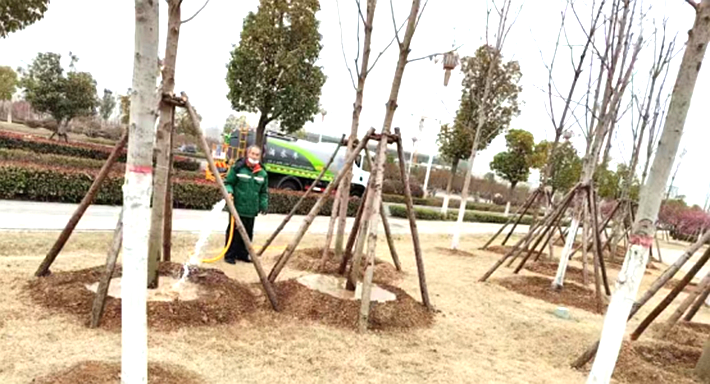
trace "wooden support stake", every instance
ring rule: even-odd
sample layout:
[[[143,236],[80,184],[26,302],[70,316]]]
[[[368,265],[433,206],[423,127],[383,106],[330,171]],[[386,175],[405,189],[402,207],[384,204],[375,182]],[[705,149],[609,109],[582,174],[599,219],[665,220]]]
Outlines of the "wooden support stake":
[[[396,139],[400,173],[404,185],[405,199],[406,205],[414,248],[419,280],[420,289],[423,303],[427,309],[432,310],[433,308],[429,299],[428,290],[426,282],[422,252],[417,226],[411,191],[409,183],[409,178],[405,170],[405,165],[403,145],[399,128],[395,128]]]
[[[514,245],[512,250],[507,253],[498,260],[479,280],[479,282],[485,282],[504,262],[507,259],[524,243],[527,245],[531,242],[536,232],[540,229],[548,225],[553,221],[553,217],[556,217],[557,212],[562,206],[566,206],[572,198],[574,190],[578,187],[575,186],[565,197],[561,206],[549,212],[545,218],[537,225],[533,225],[530,229],[529,232]]]
[[[699,297],[703,292],[707,291],[710,284],[710,273],[707,273],[698,286],[693,290],[688,295],[669,318],[666,321],[658,333],[664,338],[666,338],[669,332],[688,309]]]
[[[593,186],[589,184],[587,191],[588,202],[591,216],[592,225],[592,229],[595,235],[593,241],[594,241],[595,251],[599,260],[599,265],[605,290],[607,296],[611,295],[611,293],[608,281],[605,264],[604,263],[600,237],[600,233],[597,220],[598,216],[598,212],[596,202],[596,195]]]
[[[36,271],[35,276],[39,277],[48,275],[52,264],[68,240],[79,221],[94,199],[99,190],[101,185],[120,156],[128,140],[128,132],[126,129],[106,161],[103,165],[99,173],[94,180],[86,194],[54,244]]]
[[[232,199],[226,189],[223,181],[220,176],[211,153],[209,146],[206,141],[199,122],[197,115],[189,101],[186,94],[182,91],[181,95],[188,113],[191,119],[195,136],[197,137],[200,145],[206,156],[210,170],[213,174],[221,192],[222,196],[226,203],[231,214],[239,234],[242,238],[264,289],[274,310],[279,312],[279,308],[276,294],[262,267],[261,261],[257,254],[235,207]]]
[[[121,249],[123,234],[123,210],[122,208],[113,235],[111,246],[108,252],[104,271],[101,277],[93,303],[90,324],[90,328],[98,328],[105,306],[106,299],[111,279],[112,279],[115,268],[118,255]]]
[[[347,269],[347,265],[349,261],[352,257],[353,251],[353,247],[357,238],[360,225],[369,189],[368,187],[365,191],[362,197],[350,232],[343,256],[340,262],[338,273],[342,275],[346,273]]]
[[[700,295],[695,301],[690,308],[684,317],[682,321],[688,322],[692,321],[693,318],[704,304],[710,294],[710,285],[707,285]]]
[[[710,230],[700,239],[686,250],[683,254],[658,277],[654,281],[648,289],[634,304],[628,318],[630,320],[666,283],[672,279],[675,275],[690,258],[702,247],[704,243],[710,240]],[[599,346],[599,340],[588,347],[571,365],[572,368],[578,369],[582,367],[592,359],[595,355]]]
[[[309,188],[299,199],[295,205],[292,208],[288,215],[283,219],[281,223],[266,241],[257,254],[257,255],[261,256],[278,235],[285,227],[290,220],[295,214],[300,206],[310,194],[313,188]],[[342,135],[341,139],[338,144],[335,150],[332,154],[328,162],[321,170],[321,171],[315,180],[311,183],[312,187],[317,185],[325,174],[333,162],[338,152],[342,145],[346,135]],[[337,209],[334,205],[334,210],[338,210]],[[326,249],[329,248],[327,244]]]
[[[346,159],[343,167],[332,182],[328,184],[323,194],[314,205],[311,209],[309,213],[304,219],[300,227],[295,236],[281,255],[272,269],[268,277],[269,281],[274,282],[290,258],[323,205],[326,197],[330,195],[334,187],[338,185],[343,177],[353,165],[355,159],[366,145],[374,131],[372,127],[366,134],[357,146]]]
[[[173,147],[175,132],[175,122],[174,124],[175,106],[172,109],[172,131],[170,137],[170,152],[168,164],[168,176],[166,188],[166,192],[164,210],[163,236],[162,237],[163,245],[162,260],[167,262],[171,261],[172,228],[173,206],[173,177],[175,172],[173,164],[174,155],[173,152]]]
[[[690,269],[683,278],[671,291],[653,310],[639,325],[631,335],[631,340],[637,340],[649,325],[655,320],[692,280],[700,269],[704,266],[710,257],[710,248],[708,248],[701,257]]]
[[[528,198],[523,206],[519,207],[515,214],[509,217],[504,225],[500,227],[498,231],[488,240],[484,246],[479,249],[486,250],[490,245],[504,230],[513,220],[517,218],[517,219],[513,227],[502,243],[501,245],[504,245],[506,241],[510,238],[515,228],[521,220],[524,214],[531,203],[539,192],[537,188]]]
[[[620,203],[617,203],[614,208],[610,214],[604,221],[601,226],[602,230],[606,230],[605,229],[610,221],[614,216],[616,212],[620,205]],[[588,237],[588,248],[585,250],[588,252],[593,248],[592,238],[593,234]],[[574,249],[570,255],[570,259],[580,250],[581,246],[579,246]],[[605,245],[601,248],[610,247],[609,241],[609,237],[607,236]]]

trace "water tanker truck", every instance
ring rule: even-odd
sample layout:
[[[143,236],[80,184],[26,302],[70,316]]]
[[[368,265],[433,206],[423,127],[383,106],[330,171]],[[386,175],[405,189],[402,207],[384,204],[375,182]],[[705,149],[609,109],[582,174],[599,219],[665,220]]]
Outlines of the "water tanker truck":
[[[315,180],[334,152],[338,144],[321,142],[316,143],[273,133],[266,133],[262,163],[269,176],[269,187],[278,189],[296,191],[304,191],[311,188],[318,192],[322,191],[336,176],[344,168],[346,153],[345,145],[339,150],[333,162],[317,185],[313,185]],[[256,135],[255,129],[236,130],[224,140],[229,142],[213,151],[213,156],[217,162],[218,169],[222,177],[225,177],[230,165],[245,154],[246,148],[254,144]],[[369,180],[370,173],[363,169],[363,155],[360,154],[353,165],[350,195],[355,196],[362,196]],[[207,178],[212,177],[208,170]]]

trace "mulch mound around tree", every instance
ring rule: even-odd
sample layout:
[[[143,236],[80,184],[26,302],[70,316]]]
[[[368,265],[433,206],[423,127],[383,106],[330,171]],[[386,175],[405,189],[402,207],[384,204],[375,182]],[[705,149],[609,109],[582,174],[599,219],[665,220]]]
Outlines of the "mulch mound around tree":
[[[275,283],[275,288],[281,308],[281,313],[303,320],[313,321],[333,326],[352,329],[357,328],[360,306],[360,300],[344,300],[309,288],[294,280],[289,280]],[[381,287],[395,294],[396,300],[380,303],[372,302],[369,317],[370,330],[391,331],[405,330],[429,327],[433,324],[434,314],[400,288],[385,284],[377,284]]]
[[[548,276],[554,277],[556,275],[558,267],[558,263],[552,262],[548,262],[538,261],[540,262],[526,263],[524,268],[529,271]],[[584,285],[583,272],[581,268],[568,265],[565,275],[565,281],[574,281],[580,284]],[[588,283],[594,282],[594,274],[593,267],[588,266]]]
[[[34,379],[32,384],[107,384],[120,382],[121,376],[121,366],[120,362],[115,363],[96,361],[86,361],[74,365],[62,371],[50,374],[43,377]],[[195,374],[188,371],[181,367],[169,364],[157,363],[149,363],[148,368],[148,384],[202,384],[206,382]]]
[[[498,245],[494,246],[490,246],[485,250],[487,251],[504,255],[508,254],[513,248],[512,246],[503,246]],[[538,251],[534,251],[531,256],[531,259],[534,259],[539,253],[541,258],[543,257],[547,257],[547,253],[541,253]],[[524,257],[527,253],[527,251],[523,252],[522,251],[520,255]]]
[[[672,342],[676,344],[692,347],[703,348],[705,342],[710,336],[710,324],[690,322],[679,320],[665,336],[661,337],[657,334],[658,330],[666,323],[652,325],[653,333],[653,337],[666,341]]]
[[[687,384],[698,383],[694,380],[692,372],[702,352],[702,349],[669,343],[651,342],[624,342],[613,374],[613,378],[627,384]],[[592,363],[587,363],[586,370],[590,369]]]
[[[188,280],[204,289],[202,295],[197,300],[168,302],[152,301],[148,302],[148,324],[153,330],[170,331],[184,327],[233,323],[255,311],[264,299],[256,296],[249,287],[227,277],[222,271],[214,269],[192,268]],[[30,296],[34,302],[51,309],[76,315],[88,323],[95,294],[85,286],[98,282],[105,266],[93,268],[67,272],[57,272],[45,277],[33,279],[27,285]],[[113,330],[121,330],[121,300],[108,295],[101,323],[102,328]],[[159,275],[177,277],[181,275],[182,265],[165,261],[159,265]],[[117,265],[114,277],[121,277],[121,268]]]
[[[326,263],[325,268],[321,268],[321,263],[323,248],[308,248],[295,251],[288,263],[289,267],[299,270],[312,272],[330,275],[341,276],[338,272],[340,264],[335,257],[333,250],[329,250],[328,260]],[[380,284],[391,284],[401,279],[403,272],[397,271],[395,267],[391,264],[376,258],[373,278],[373,282]],[[364,257],[361,266],[360,278],[362,278],[366,269]]]
[[[436,247],[435,250],[445,255],[454,256],[473,257],[477,256],[473,254],[473,253],[457,249],[455,250],[449,248],[441,247]]]
[[[507,278],[492,280],[496,283],[508,289],[524,295],[542,300],[553,304],[582,309],[590,312],[597,313],[596,296],[593,290],[571,283],[565,284],[562,290],[558,291],[551,289],[552,279],[538,276],[512,276]]]

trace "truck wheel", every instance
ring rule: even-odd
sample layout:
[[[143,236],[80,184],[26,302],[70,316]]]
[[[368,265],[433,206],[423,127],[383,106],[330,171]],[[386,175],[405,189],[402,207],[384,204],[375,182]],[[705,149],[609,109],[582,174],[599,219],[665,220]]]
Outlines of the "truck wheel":
[[[362,197],[364,193],[364,189],[362,188],[351,188],[350,192],[350,196],[353,197],[355,197],[362,198]]]
[[[290,191],[299,191],[302,189],[301,188],[296,181],[292,180],[286,180],[279,184],[279,189]]]

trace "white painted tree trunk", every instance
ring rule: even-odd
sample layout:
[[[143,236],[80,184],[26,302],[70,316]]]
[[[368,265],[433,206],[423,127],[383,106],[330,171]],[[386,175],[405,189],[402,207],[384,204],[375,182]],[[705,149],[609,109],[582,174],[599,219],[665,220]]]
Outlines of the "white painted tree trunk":
[[[12,116],[13,104],[12,100],[10,100],[8,112],[7,117],[7,122],[11,124],[12,124]]]
[[[600,343],[587,383],[609,383],[616,363],[626,327],[628,316],[630,312],[646,267],[649,251],[652,246],[656,220],[664,192],[679,145],[699,71],[710,37],[710,0],[704,0],[698,5],[694,26],[689,32],[689,37],[683,59],[680,66],[666,120],[647,183],[642,190],[630,247],[627,253],[616,283],[616,287],[606,314]]]
[[[466,174],[463,188],[461,192],[461,200],[458,212],[457,220],[454,229],[452,238],[451,249],[455,250],[458,249],[460,241],[460,233],[462,226],[468,199],[468,192],[471,181],[473,165],[477,152],[478,143],[480,139],[479,133],[484,121],[484,116],[482,113],[479,122],[479,128],[476,133],[471,155],[469,159],[469,168]],[[487,95],[489,81],[487,81],[484,93],[484,100],[487,96]]]
[[[448,212],[449,199],[449,195],[447,192],[444,197],[443,202],[441,209],[441,213],[442,215],[446,215]]]
[[[152,0],[135,0],[135,46],[128,147],[125,183],[123,187],[124,224],[123,241],[123,270],[122,301],[131,305],[122,305],[122,349],[121,382],[125,384],[147,384],[147,323],[146,300],[148,237],[150,226],[150,200],[152,189],[152,149],[155,134],[154,129],[157,112],[156,84],[157,70],[159,20],[158,1]]]
[[[569,255],[572,249],[580,223],[580,218],[576,214],[572,221],[568,231],[564,247],[560,257],[558,268],[555,278],[552,283],[552,289],[560,289],[563,287],[564,279],[569,260]]]
[[[509,215],[510,211],[511,202],[509,200],[506,204],[504,215],[507,216]]]

